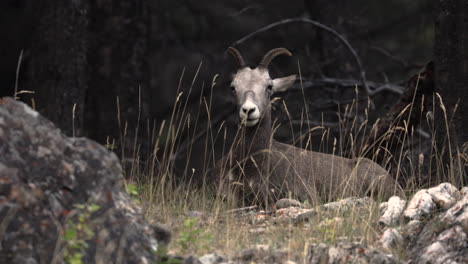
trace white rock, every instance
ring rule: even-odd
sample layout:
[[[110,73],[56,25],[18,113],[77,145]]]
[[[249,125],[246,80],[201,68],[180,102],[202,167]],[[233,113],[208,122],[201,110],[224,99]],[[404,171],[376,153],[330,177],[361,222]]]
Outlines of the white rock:
[[[413,196],[404,212],[404,216],[407,217],[412,220],[415,219],[419,219],[423,216],[429,214],[435,209],[436,205],[432,200],[432,196],[428,193],[426,189],[423,189],[419,191]]]
[[[399,231],[393,228],[387,228],[382,235],[379,241],[383,249],[390,250],[390,251],[396,249],[400,244],[401,246],[403,242],[403,238]]]
[[[392,196],[388,201],[384,209],[384,213],[382,215],[379,220],[379,224],[380,223],[386,226],[391,226],[397,224],[399,219],[403,212],[406,205],[406,201],[397,196]]]
[[[445,209],[449,208],[458,201],[461,197],[460,193],[457,188],[449,183],[443,183],[435,187],[433,187],[427,190],[427,192],[431,195],[434,202],[441,207]]]
[[[468,195],[468,186],[464,186],[466,187],[461,188],[461,191],[460,189],[461,196],[465,196]]]

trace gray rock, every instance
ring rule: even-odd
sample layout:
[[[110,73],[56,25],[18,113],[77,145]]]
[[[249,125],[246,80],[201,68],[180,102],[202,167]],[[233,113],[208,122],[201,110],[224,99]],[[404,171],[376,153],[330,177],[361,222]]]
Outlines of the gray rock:
[[[410,241],[414,239],[421,231],[424,226],[424,223],[419,220],[412,220],[410,221],[400,229],[402,235],[405,241]]]
[[[173,263],[190,264],[203,264],[199,259],[193,256],[190,256],[183,259],[183,263],[181,260],[177,259],[174,260],[176,261],[171,262],[167,261],[167,262],[162,261],[161,263]]]
[[[100,261],[104,263],[151,263],[157,261],[157,256],[154,252],[170,241],[170,234],[163,226],[151,225],[144,220],[139,207],[127,194],[122,187],[122,170],[117,156],[93,141],[83,138],[67,138],[52,123],[24,104],[9,98],[2,98],[0,102],[0,217],[1,221],[0,236],[1,241],[0,259],[2,263],[45,263],[60,262],[76,253],[82,254],[81,260],[85,263]],[[82,240],[85,245],[74,248],[70,244],[75,240]],[[81,230],[75,225],[80,221]]]
[[[442,222],[434,221],[425,226],[422,232],[417,236],[415,245],[411,251],[411,257],[412,263],[432,263],[436,264],[441,263],[468,263],[468,238],[467,234],[460,225],[447,226]]]
[[[377,250],[367,247],[357,243],[340,243],[331,246],[322,243],[318,244],[312,244],[309,248],[305,263],[308,264],[337,263],[363,263],[384,264],[397,263],[393,257],[382,253]]]
[[[304,207],[303,204],[298,201],[294,199],[283,198],[283,199],[278,200],[274,206],[275,209],[281,209],[291,207],[300,207],[300,208]]]
[[[273,250],[269,247],[264,245],[258,245],[254,248],[251,248],[243,250],[236,256],[232,259],[234,263],[261,263],[278,264],[282,264],[288,261],[288,252],[280,250]]]
[[[300,223],[304,222],[309,221],[314,218],[317,214],[317,212],[315,209],[311,209],[297,215],[293,220],[294,223]]]
[[[213,254],[207,254],[199,258],[199,260],[201,263],[202,264],[220,264],[226,261],[227,260],[223,257],[215,253],[211,253]]]
[[[383,233],[379,241],[379,242],[384,249],[391,251],[396,249],[403,244],[403,238],[399,231],[397,229],[391,228],[387,228]]]
[[[342,212],[351,210],[355,208],[361,208],[363,207],[368,208],[373,202],[373,200],[369,197],[361,197],[363,198],[355,197],[351,197],[340,200],[341,201],[331,202],[320,206],[321,209],[326,210],[337,210],[342,211]]]

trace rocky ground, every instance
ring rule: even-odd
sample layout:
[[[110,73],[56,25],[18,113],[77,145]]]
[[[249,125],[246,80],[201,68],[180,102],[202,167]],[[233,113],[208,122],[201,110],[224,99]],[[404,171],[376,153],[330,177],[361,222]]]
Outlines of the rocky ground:
[[[114,154],[102,146],[88,139],[66,137],[50,122],[24,104],[9,98],[2,98],[0,105],[0,263],[200,263],[204,264],[227,263],[295,263],[287,250],[280,250],[264,245],[259,245],[226,255],[213,254],[185,257],[169,256],[165,248],[170,240],[170,232],[158,223],[149,224],[143,217],[139,205],[125,192],[119,160]],[[363,239],[343,240],[336,239],[331,243],[313,242],[304,248],[302,263],[468,263],[468,186],[459,189],[447,182],[431,188],[419,190],[408,200],[395,196],[380,204],[369,198],[353,197],[311,208],[295,200],[283,199],[277,202],[272,211],[262,211],[255,207],[239,208],[224,213],[235,219],[249,223],[249,233],[258,235],[270,232],[274,226],[287,224],[302,231],[313,225],[331,229],[346,220],[346,212],[360,213],[361,209],[375,208],[380,216],[377,231],[379,236],[376,243],[366,244]],[[192,212],[197,218],[207,217],[207,213]]]
[[[449,263],[468,263],[468,187],[464,187],[459,190],[449,183],[443,183],[435,187],[420,190],[408,201],[396,196],[391,197],[388,201],[379,205],[380,216],[379,220],[380,234],[378,241],[372,245],[367,245],[357,242],[338,242],[332,245],[321,243],[314,243],[309,245],[305,259],[305,263]],[[283,199],[277,202],[274,211],[269,213],[263,211],[259,211],[254,207],[240,209],[234,212],[241,217],[249,217],[252,224],[251,232],[260,233],[267,232],[270,226],[283,223],[290,223],[300,228],[307,229],[307,223],[318,217],[325,219],[317,225],[327,225],[339,223],[345,220],[339,217],[329,219],[338,211],[343,212],[368,208],[375,202],[369,198],[360,198],[353,197],[330,203],[311,209],[305,209],[303,204],[291,199]],[[245,250],[234,256],[221,256],[214,254],[210,254],[203,256],[196,261],[191,257],[188,263],[216,264],[221,263],[296,263],[288,259],[290,254],[285,250],[273,250],[266,246],[258,245],[257,247]]]

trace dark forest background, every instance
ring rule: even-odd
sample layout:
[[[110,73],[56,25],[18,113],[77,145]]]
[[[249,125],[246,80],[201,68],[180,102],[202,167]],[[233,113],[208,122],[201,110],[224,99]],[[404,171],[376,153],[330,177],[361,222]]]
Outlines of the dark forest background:
[[[414,96],[414,76],[424,72],[424,89],[416,94],[427,98],[422,104],[439,105],[432,92],[437,92],[444,98],[450,119],[451,135],[447,137],[442,114],[425,109],[413,124],[416,141],[403,148],[410,149],[414,160],[406,159],[407,167],[416,164],[421,152],[430,157],[431,140],[446,144],[447,138],[454,144],[453,152],[466,159],[468,135],[467,129],[468,49],[468,3],[464,0],[435,1],[429,0],[390,0],[386,1],[356,0],[253,1],[133,0],[112,1],[108,0],[48,1],[5,0],[0,2],[0,29],[4,37],[0,45],[0,96],[13,96],[16,88],[18,98],[32,106],[56,124],[68,135],[89,137],[103,144],[116,143],[115,150],[123,160],[133,163],[136,155],[142,164],[152,151],[153,131],[159,131],[163,121],[171,118],[175,100],[180,95],[179,102],[187,102],[186,115],[178,117],[184,126],[177,138],[178,148],[174,152],[178,173],[193,167],[198,172],[205,171],[214,161],[206,162],[207,156],[217,159],[234,131],[236,120],[235,107],[228,93],[229,75],[235,70],[233,61],[224,54],[228,46],[235,45],[252,64],[256,64],[265,52],[275,47],[285,47],[293,53],[293,58],[277,58],[270,69],[273,77],[301,72],[303,83],[298,82],[290,92],[279,95],[284,101],[276,101],[273,114],[281,125],[275,136],[281,141],[304,146],[300,136],[312,126],[325,125],[331,132],[324,141],[321,132],[314,135],[313,149],[331,152],[334,138],[343,133],[338,124],[345,107],[357,98],[362,106],[354,117],[370,126],[379,118],[390,117],[398,104]],[[310,24],[299,22],[287,23],[256,34],[238,43],[242,38],[268,25],[289,18],[304,18],[314,20],[332,28],[349,41],[361,60],[361,70],[349,51],[334,35]],[[205,140],[206,136],[215,138],[218,127],[226,128],[227,139],[219,135],[213,144]],[[339,154],[350,156],[355,155],[343,147]],[[438,134],[426,123],[428,115]],[[380,161],[388,168],[395,165],[390,162]],[[367,97],[372,98],[366,115]],[[427,164],[424,175],[432,174]],[[215,86],[212,79],[218,74]],[[210,122],[214,129],[207,129]],[[361,72],[365,71],[365,83]]]

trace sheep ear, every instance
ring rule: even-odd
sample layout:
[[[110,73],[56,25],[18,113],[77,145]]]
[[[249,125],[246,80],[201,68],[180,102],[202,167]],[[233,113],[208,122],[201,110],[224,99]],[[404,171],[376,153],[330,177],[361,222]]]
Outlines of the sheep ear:
[[[297,77],[297,75],[292,75],[285,77],[281,78],[277,78],[273,80],[273,86],[272,88],[274,93],[279,92],[283,92],[287,90],[295,81]]]

